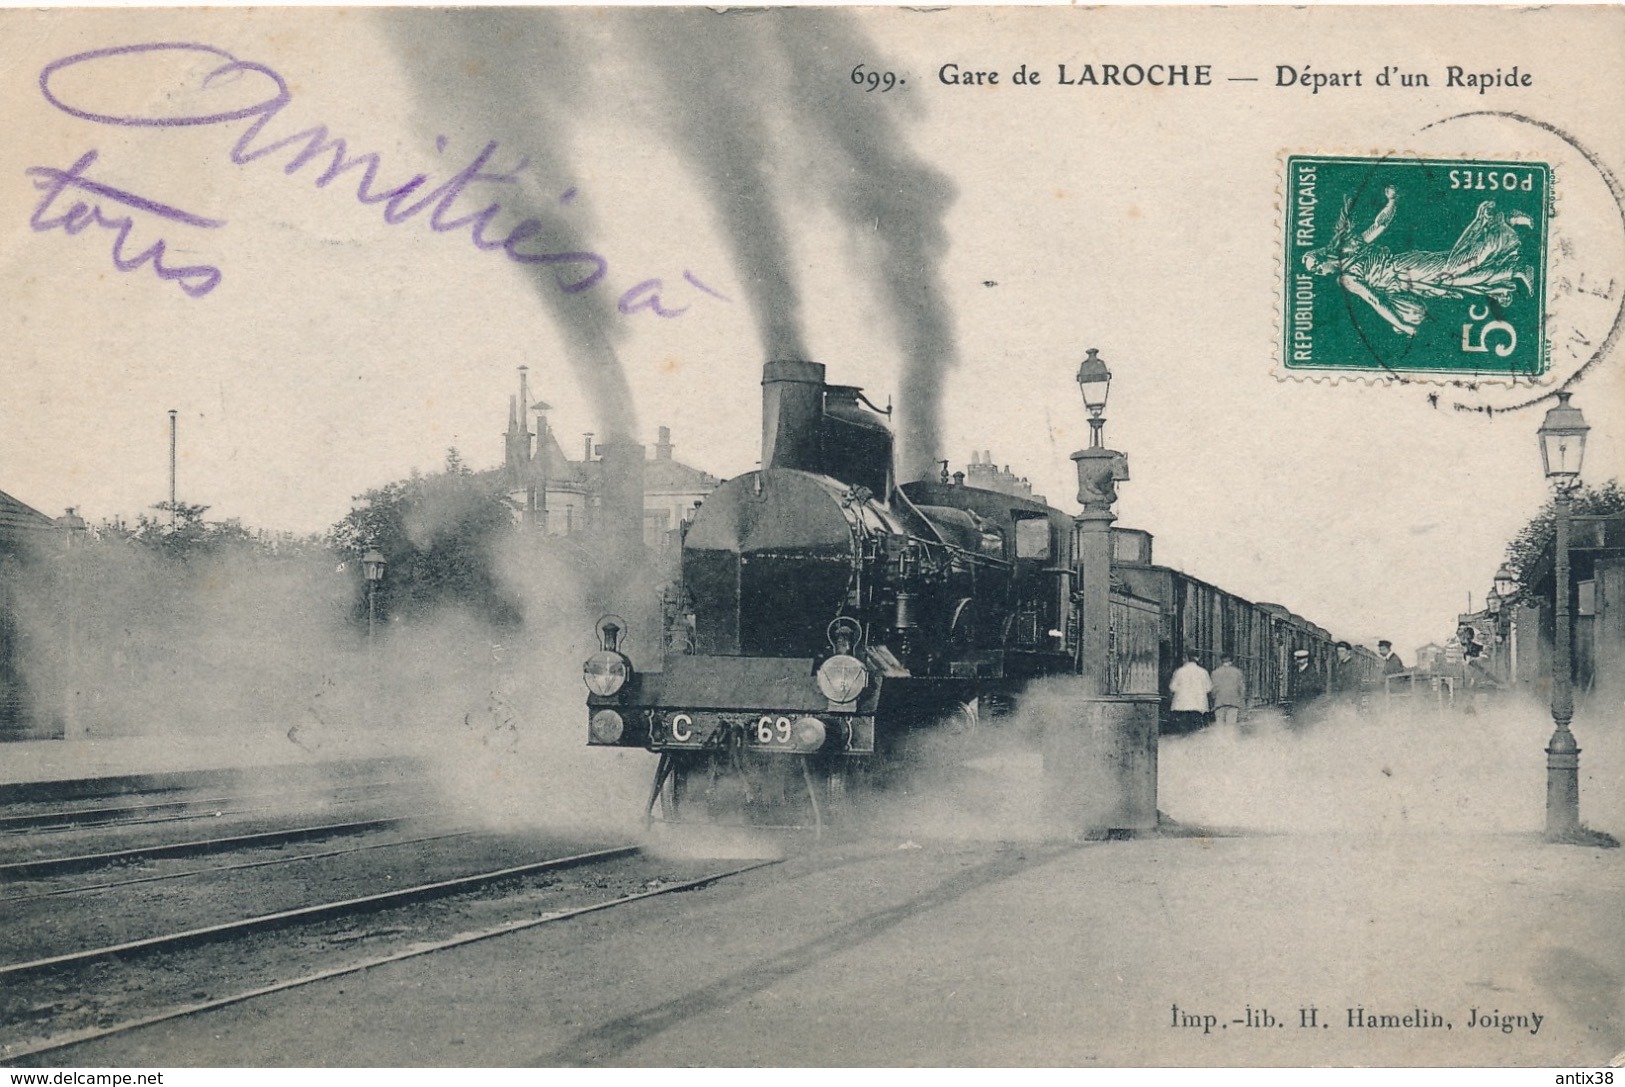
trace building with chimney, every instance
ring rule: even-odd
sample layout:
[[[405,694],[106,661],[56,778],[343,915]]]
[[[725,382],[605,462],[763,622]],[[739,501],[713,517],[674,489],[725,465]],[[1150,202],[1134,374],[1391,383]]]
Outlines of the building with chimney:
[[[1033,500],[1042,503],[1047,502],[1043,495],[1034,495],[1029,480],[1025,477],[1019,477],[1012,473],[1007,465],[1001,470],[994,461],[989,450],[984,450],[979,454],[973,450],[970,463],[966,467],[964,483],[969,486]]]
[[[525,529],[559,537],[600,530],[626,536],[640,530],[645,546],[660,547],[672,542],[673,534],[720,482],[716,476],[675,460],[670,427],[660,426],[651,458],[643,446],[630,443],[598,443],[591,432],[582,435],[579,459],[571,459],[548,422],[549,404],[531,400],[527,367],[521,367],[518,395],[511,397],[502,471],[507,498],[517,522]]]

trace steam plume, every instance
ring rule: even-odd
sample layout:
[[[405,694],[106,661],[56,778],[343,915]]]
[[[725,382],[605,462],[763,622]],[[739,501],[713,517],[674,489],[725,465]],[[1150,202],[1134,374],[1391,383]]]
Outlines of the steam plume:
[[[901,389],[903,479],[922,478],[942,450],[940,403],[943,375],[957,363],[957,350],[939,266],[949,246],[943,218],[958,192],[950,179],[912,154],[894,115],[893,95],[879,102],[874,95],[856,94],[826,58],[879,57],[881,51],[858,30],[847,13],[835,11],[796,11],[772,20],[782,45],[799,132],[820,139],[825,174],[822,185],[837,212],[860,238],[869,237],[876,257],[868,267],[880,297],[887,300],[903,357]]]
[[[712,12],[670,10],[654,20],[647,11],[636,13],[625,23],[642,52],[643,64],[664,83],[664,97],[673,103],[671,133],[676,148],[705,181],[719,223],[729,240],[744,288],[748,293],[762,346],[767,359],[807,359],[792,256],[772,188],[772,146],[760,99],[761,89],[774,81],[776,43],[763,18],[721,17]]]
[[[501,187],[499,198],[514,220],[534,218],[544,225],[538,236],[554,252],[590,250],[585,231],[590,220],[585,197],[573,198],[564,212],[561,197],[572,190],[568,153],[571,119],[588,108],[583,100],[591,74],[570,28],[576,21],[556,12],[533,8],[522,11],[387,11],[377,14],[411,79],[427,133],[461,141],[460,150],[471,151],[488,138],[502,144],[494,168],[508,169],[522,155],[530,156],[515,185]],[[531,266],[530,279],[570,346],[569,362],[598,415],[608,441],[628,441],[636,429],[635,408],[614,343],[624,335],[623,324],[602,287],[569,294],[562,290],[552,267]]]
[[[943,219],[957,192],[951,180],[909,151],[898,112],[913,105],[905,96],[857,95],[834,58],[881,56],[845,11],[638,11],[588,24],[575,15],[531,8],[521,12],[444,13],[397,11],[382,16],[420,93],[420,106],[436,123],[498,138],[507,148],[536,148],[553,157],[525,169],[527,205],[513,210],[540,219],[559,248],[582,248],[579,208],[561,215],[556,199],[570,184],[560,167],[575,118],[590,110],[591,72],[576,28],[591,24],[632,42],[658,100],[669,103],[663,135],[702,180],[729,243],[767,358],[807,358],[800,292],[777,179],[794,164],[811,161],[814,186],[860,244],[865,270],[889,314],[903,358],[900,394],[904,479],[922,476],[941,451],[940,397],[943,375],[958,359],[940,268],[949,244]],[[629,392],[612,344],[620,326],[600,293],[564,296],[544,268],[536,285],[579,349],[573,361],[614,440],[627,437],[633,426]]]

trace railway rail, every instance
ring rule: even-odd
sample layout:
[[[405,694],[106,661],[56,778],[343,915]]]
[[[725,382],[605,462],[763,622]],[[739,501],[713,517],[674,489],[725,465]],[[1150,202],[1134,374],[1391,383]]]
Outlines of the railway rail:
[[[279,928],[299,923],[367,913],[483,888],[492,884],[579,865],[630,856],[641,851],[638,846],[623,846],[387,891],[306,906],[193,929],[22,962],[0,965],[0,985],[26,975],[48,972],[58,968],[114,957],[127,958],[134,955],[178,949],[238,935]]]
[[[157,1012],[70,1030],[55,1036],[0,1046],[0,1066],[157,1024],[205,1013],[261,997],[577,917],[664,895],[699,889],[719,881],[780,862],[776,859],[765,859],[603,900],[542,912],[458,932],[450,937],[412,943],[401,949],[243,989],[223,996],[189,1002]],[[321,904],[165,936],[0,967],[0,987],[116,956],[124,962],[129,956],[184,947],[326,918],[366,913],[455,894],[552,870],[614,860],[642,853],[638,846],[622,846],[371,895]]]
[[[45,898],[99,891],[176,879],[206,876],[235,871],[286,865],[387,848],[399,848],[470,835],[471,831],[455,830],[436,834],[364,844],[345,848],[193,869],[176,872],[146,875],[127,879],[79,885],[17,895],[0,897],[0,907]],[[248,837],[277,838],[276,833]],[[380,825],[401,822],[397,820],[380,820]],[[247,839],[235,839],[240,843]],[[126,851],[137,853],[146,851]]]
[[[303,791],[299,792],[266,792],[241,795],[169,800],[107,807],[65,808],[0,816],[0,834],[12,835],[51,830],[117,826],[129,826],[276,810],[300,799],[320,798],[326,804],[349,804],[371,799],[371,795],[333,797],[332,791]],[[344,789],[340,793],[376,794],[400,789],[398,785],[385,783]],[[245,807],[235,806],[273,799],[279,804]],[[161,816],[157,818],[140,818],[148,815]]]
[[[342,836],[395,827],[408,821],[408,817],[388,817],[376,819],[329,824],[153,845],[63,857],[34,859],[0,863],[0,880],[67,874],[141,860],[201,855],[262,846],[278,845],[307,840]]]

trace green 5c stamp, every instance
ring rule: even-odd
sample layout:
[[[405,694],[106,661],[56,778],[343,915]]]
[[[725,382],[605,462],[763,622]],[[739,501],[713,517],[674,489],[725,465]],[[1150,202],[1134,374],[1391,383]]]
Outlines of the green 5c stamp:
[[[1286,370],[1364,372],[1372,376],[1416,374],[1450,375],[1470,380],[1487,376],[1533,379],[1546,372],[1545,283],[1550,169],[1545,163],[1477,160],[1291,156],[1287,159],[1282,357]]]

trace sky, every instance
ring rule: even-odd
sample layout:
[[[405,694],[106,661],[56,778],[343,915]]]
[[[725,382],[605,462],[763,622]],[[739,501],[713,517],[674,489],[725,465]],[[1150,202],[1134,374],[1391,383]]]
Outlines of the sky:
[[[1625,292],[1625,226],[1607,174],[1625,169],[1625,134],[1602,106],[1625,96],[1625,16],[1616,10],[1056,10],[465,13],[272,10],[4,11],[0,100],[12,122],[0,154],[1,490],[47,513],[129,518],[168,497],[168,410],[178,412],[178,497],[255,527],[320,532],[368,488],[439,466],[452,446],[476,469],[496,465],[520,365],[570,453],[588,431],[654,443],[657,426],[671,426],[679,459],[725,477],[753,468],[759,455],[759,367],[770,356],[805,353],[882,405],[892,399],[916,466],[927,444],[958,467],[984,448],[1063,509],[1075,509],[1071,454],[1088,433],[1073,375],[1087,348],[1098,348],[1114,373],[1105,438],[1130,458],[1117,523],[1154,533],[1158,559],[1254,600],[1274,600],[1350,639],[1410,647],[1451,634],[1457,612],[1480,606],[1506,542],[1546,497],[1535,437],[1547,388],[1299,379],[1279,371],[1285,154],[1459,156],[1548,162],[1556,176],[1547,287],[1554,383],[1567,383],[1592,426],[1585,478],[1601,483],[1625,462],[1625,397],[1617,351],[1601,351]],[[48,185],[94,151],[77,175],[144,202],[107,197],[106,218],[132,217],[125,258],[162,239],[169,277],[114,266],[116,227],[60,225],[75,196],[41,210]],[[1211,86],[1060,86],[1059,65],[1209,65]],[[318,125],[377,162],[371,187],[359,190],[366,162],[321,184],[331,152],[294,167],[303,142],[274,145]],[[411,205],[470,166],[485,173],[445,215]],[[1515,62],[1528,86],[1446,87],[1447,66],[1504,75]],[[1360,86],[1280,87],[1281,68],[1362,75]],[[1432,74],[1429,88],[1378,87],[1383,68]],[[1001,73],[999,84],[944,83],[948,66]],[[147,42],[173,48],[58,61]],[[110,124],[234,114],[207,124]],[[477,236],[471,215],[501,204]],[[1042,83],[1011,82],[1024,64]]]

